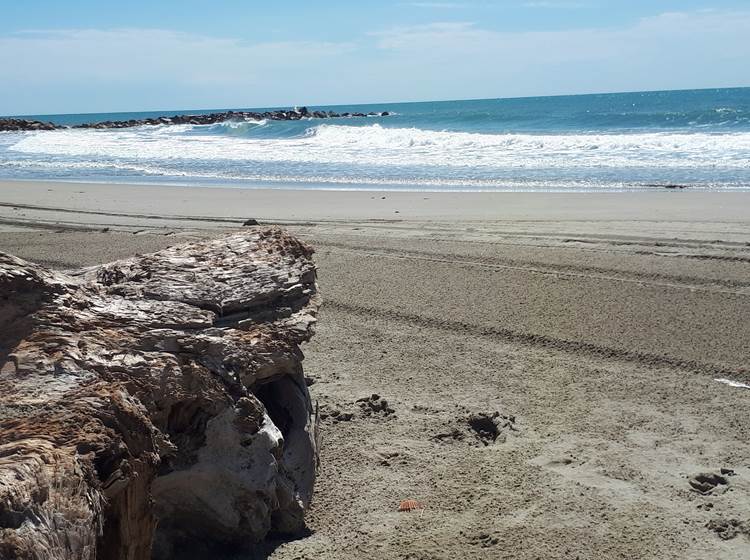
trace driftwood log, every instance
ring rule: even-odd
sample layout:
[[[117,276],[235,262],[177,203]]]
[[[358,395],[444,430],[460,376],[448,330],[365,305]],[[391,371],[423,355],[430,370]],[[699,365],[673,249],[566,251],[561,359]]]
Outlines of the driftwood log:
[[[311,336],[317,308],[316,275],[310,248],[280,230],[256,228],[249,232],[182,246],[64,275],[0,252],[0,559],[101,559],[134,560],[175,556],[195,543],[242,546],[262,540],[270,531],[293,534],[304,528],[303,513],[310,500],[314,481],[316,453],[312,409],[302,370],[300,344]]]

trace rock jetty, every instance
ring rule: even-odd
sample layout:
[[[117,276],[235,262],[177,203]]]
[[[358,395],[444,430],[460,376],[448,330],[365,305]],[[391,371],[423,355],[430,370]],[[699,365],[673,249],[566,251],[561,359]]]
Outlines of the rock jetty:
[[[45,122],[33,120],[10,118],[0,118],[0,131],[23,131],[46,130],[53,130],[61,127],[49,122]]]
[[[310,110],[306,107],[287,110],[279,110],[262,112],[242,111],[231,111],[203,114],[163,116],[141,119],[134,119],[123,121],[105,121],[93,123],[85,123],[72,126],[56,125],[49,122],[12,118],[0,118],[0,131],[20,131],[49,130],[70,128],[95,129],[129,128],[129,127],[167,125],[207,125],[230,121],[250,121],[269,120],[290,121],[308,119],[354,118],[378,116],[390,116],[390,111],[364,113],[360,112],[347,112],[339,113],[328,111]]]

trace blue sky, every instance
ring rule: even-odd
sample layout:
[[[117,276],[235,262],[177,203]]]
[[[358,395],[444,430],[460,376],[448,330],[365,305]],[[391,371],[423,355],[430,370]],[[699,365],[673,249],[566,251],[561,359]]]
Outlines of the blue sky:
[[[248,0],[104,2],[100,1],[0,0],[0,114],[29,114],[379,102],[500,97],[654,89],[672,89],[750,85],[750,1],[588,0],[308,1],[265,2]]]

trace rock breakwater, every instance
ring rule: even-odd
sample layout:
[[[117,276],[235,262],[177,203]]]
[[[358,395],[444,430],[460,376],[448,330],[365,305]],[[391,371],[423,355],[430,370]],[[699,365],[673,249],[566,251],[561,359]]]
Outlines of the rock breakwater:
[[[35,120],[12,118],[0,118],[0,131],[23,131],[50,130],[71,128],[96,129],[126,128],[142,126],[175,125],[207,125],[230,121],[243,122],[267,120],[292,121],[306,119],[357,118],[379,116],[390,116],[390,111],[364,113],[360,112],[345,112],[339,113],[331,111],[311,110],[305,107],[286,110],[278,110],[261,112],[249,111],[228,111],[205,114],[188,114],[113,121],[105,121],[86,123],[70,126]]]

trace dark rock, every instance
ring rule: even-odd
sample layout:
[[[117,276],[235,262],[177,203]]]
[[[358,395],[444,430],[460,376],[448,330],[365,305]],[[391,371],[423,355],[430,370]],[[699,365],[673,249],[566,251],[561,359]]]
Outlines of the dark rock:
[[[0,118],[0,131],[26,131],[49,130],[53,130],[60,127],[50,122],[45,122],[25,119],[5,118]]]
[[[243,226],[255,226],[259,225],[259,222],[255,219],[247,219],[243,224]]]

